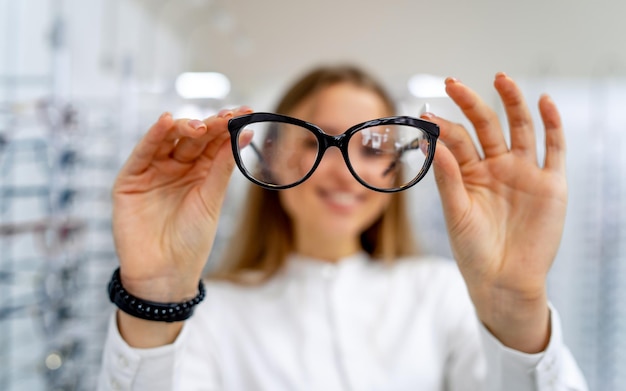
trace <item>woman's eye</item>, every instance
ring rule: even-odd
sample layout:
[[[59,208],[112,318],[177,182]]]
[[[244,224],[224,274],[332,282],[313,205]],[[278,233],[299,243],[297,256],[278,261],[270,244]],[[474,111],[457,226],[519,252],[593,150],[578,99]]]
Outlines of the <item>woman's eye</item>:
[[[381,155],[385,152],[379,148],[376,148],[368,145],[364,145],[361,149],[361,152],[363,156],[373,157],[374,156],[379,156]]]
[[[316,149],[318,148],[318,144],[316,139],[312,138],[307,138],[303,140],[301,144],[304,148],[309,149]]]

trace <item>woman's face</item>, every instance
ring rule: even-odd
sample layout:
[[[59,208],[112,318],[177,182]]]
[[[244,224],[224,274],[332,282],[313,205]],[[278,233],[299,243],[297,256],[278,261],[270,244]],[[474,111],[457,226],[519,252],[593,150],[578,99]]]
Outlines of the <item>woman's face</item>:
[[[310,178],[298,186],[279,192],[281,204],[291,218],[295,231],[295,237],[297,250],[311,253],[325,244],[336,247],[338,251],[346,253],[357,251],[360,246],[360,234],[372,224],[382,213],[390,200],[390,195],[367,189],[354,178],[347,168],[340,151],[334,147],[328,149],[319,165]],[[390,115],[380,97],[372,91],[349,84],[343,83],[324,88],[297,106],[290,115],[318,125],[328,134],[339,134],[356,124],[372,119]]]

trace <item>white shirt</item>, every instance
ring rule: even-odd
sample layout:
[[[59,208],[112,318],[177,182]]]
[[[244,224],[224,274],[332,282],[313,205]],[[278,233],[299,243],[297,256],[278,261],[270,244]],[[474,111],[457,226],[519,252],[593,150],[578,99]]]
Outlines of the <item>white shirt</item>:
[[[230,391],[283,390],[363,391],[440,390],[460,391],[471,390],[588,390],[585,382],[571,354],[562,342],[560,322],[556,311],[551,307],[551,339],[545,351],[538,354],[526,354],[506,348],[487,331],[478,320],[463,281],[454,262],[431,258],[406,259],[389,266],[371,261],[366,254],[359,254],[332,264],[292,255],[283,272],[261,286],[247,287],[225,282],[208,282],[205,300],[196,309],[173,344],[151,349],[130,348],[119,334],[114,316],[111,317],[98,390],[178,390],[191,391],[226,390]]]

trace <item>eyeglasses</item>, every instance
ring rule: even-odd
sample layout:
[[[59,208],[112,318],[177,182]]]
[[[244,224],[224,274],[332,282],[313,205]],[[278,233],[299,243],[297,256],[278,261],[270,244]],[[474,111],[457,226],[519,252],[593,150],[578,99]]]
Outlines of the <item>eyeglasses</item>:
[[[302,120],[274,113],[253,113],[231,119],[228,124],[236,164],[245,177],[254,183],[267,189],[279,190],[297,186],[312,175],[327,149],[333,146],[339,148],[350,172],[364,187],[380,192],[398,192],[413,186],[425,176],[433,160],[439,129],[436,124],[413,117],[398,116],[375,119],[355,125],[339,135],[329,135],[316,125]]]

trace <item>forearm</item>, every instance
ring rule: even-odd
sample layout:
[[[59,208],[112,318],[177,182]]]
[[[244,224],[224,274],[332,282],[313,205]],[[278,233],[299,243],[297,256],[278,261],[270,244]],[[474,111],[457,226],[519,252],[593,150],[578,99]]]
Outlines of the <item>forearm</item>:
[[[170,344],[175,341],[183,326],[184,322],[176,322],[170,323],[144,320],[127,314],[121,311],[117,311],[117,324],[121,337],[127,342],[129,346],[136,348],[152,348]]]

